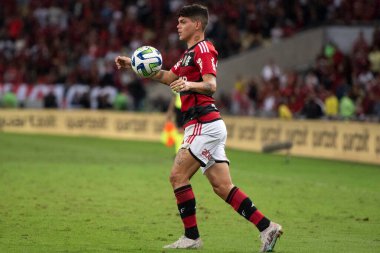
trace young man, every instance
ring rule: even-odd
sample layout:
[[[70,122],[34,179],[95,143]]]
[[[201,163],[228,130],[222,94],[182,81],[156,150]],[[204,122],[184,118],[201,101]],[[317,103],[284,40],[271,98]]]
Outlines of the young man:
[[[243,191],[233,185],[229,170],[229,161],[225,153],[225,146],[227,134],[225,123],[221,118],[219,112],[215,106],[212,95],[215,91],[217,86],[216,80],[217,52],[211,42],[205,40],[205,30],[208,20],[208,11],[206,7],[196,4],[183,7],[179,12],[177,30],[178,28],[179,39],[187,43],[188,48],[174,67],[169,71],[162,70],[153,77],[153,79],[170,86],[173,91],[180,93],[182,105],[181,109],[184,114],[184,139],[181,148],[178,152],[171,171],[170,179],[177,201],[178,208],[185,230],[184,235],[175,242],[163,248],[200,248],[202,244],[197,226],[196,215],[196,202],[190,183],[190,179],[201,166],[203,174],[207,177],[213,188],[214,192],[229,204],[241,215],[256,226],[260,232],[262,242],[261,251],[266,252],[272,251],[278,238],[282,233],[282,227],[278,224],[272,222],[261,213]],[[114,60],[118,68],[130,68],[131,62],[130,58],[123,56],[119,56]]]

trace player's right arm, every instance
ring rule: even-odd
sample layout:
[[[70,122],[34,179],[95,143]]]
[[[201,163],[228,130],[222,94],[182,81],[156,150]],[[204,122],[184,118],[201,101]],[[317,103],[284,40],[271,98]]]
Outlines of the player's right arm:
[[[115,59],[115,63],[118,69],[124,68],[129,69],[131,69],[132,68],[131,63],[131,59],[129,57],[125,56],[117,56]]]
[[[178,76],[174,74],[171,70],[169,71],[164,70],[160,70],[157,74],[151,77],[151,79],[158,81],[164,84],[169,85],[174,81],[178,79]]]
[[[178,76],[174,74],[171,70],[169,71],[164,70],[160,70],[157,74],[151,77],[151,79],[155,80],[164,84],[168,85],[174,81],[178,79]],[[129,57],[125,56],[117,56],[115,59],[115,63],[118,69],[124,68],[129,69],[131,69],[131,60]]]

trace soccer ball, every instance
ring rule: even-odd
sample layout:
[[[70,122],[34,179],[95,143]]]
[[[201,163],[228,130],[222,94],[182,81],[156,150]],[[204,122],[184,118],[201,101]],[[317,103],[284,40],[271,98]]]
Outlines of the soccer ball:
[[[147,78],[152,76],[154,75],[161,70],[162,64],[162,57],[160,52],[155,48],[151,46],[143,46],[135,50],[131,58],[131,65],[134,72],[139,76],[143,78]]]

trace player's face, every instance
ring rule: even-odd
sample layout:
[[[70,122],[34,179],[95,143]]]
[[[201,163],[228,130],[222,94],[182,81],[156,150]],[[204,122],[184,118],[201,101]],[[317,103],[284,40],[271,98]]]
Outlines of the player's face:
[[[179,38],[180,40],[185,41],[189,40],[192,36],[196,30],[196,21],[194,21],[187,17],[179,17],[178,20],[177,31],[178,29]]]

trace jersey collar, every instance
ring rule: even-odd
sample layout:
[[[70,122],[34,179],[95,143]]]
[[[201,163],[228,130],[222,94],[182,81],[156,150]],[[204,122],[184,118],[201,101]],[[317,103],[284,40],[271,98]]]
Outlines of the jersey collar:
[[[198,44],[204,41],[206,41],[206,39],[205,39],[201,41],[200,41],[191,47],[186,50],[188,51],[194,49]]]

